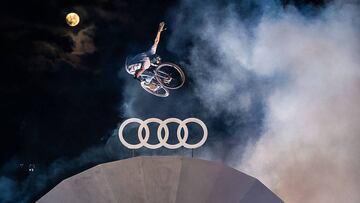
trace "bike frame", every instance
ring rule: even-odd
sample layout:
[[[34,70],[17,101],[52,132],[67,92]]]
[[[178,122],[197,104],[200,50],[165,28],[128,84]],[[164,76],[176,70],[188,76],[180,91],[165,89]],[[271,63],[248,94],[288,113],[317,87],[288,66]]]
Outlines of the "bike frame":
[[[161,64],[155,64],[151,63],[151,65],[149,69],[152,69],[148,71],[151,71],[152,75],[146,73],[146,71],[140,76],[142,77],[146,76],[145,77],[150,79],[149,81],[153,80],[155,78],[157,81],[156,77],[162,78],[163,79],[167,79],[168,77],[169,76],[164,76],[157,73],[156,68]],[[159,85],[164,88],[167,88],[165,87],[158,81],[158,85]],[[167,73],[160,72],[163,73],[164,75]]]

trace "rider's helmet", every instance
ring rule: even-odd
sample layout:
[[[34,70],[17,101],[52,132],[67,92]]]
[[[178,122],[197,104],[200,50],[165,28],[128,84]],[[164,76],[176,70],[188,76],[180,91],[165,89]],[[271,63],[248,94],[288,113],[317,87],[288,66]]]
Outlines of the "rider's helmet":
[[[151,63],[156,64],[160,64],[161,61],[161,57],[158,55],[154,55],[151,60]]]

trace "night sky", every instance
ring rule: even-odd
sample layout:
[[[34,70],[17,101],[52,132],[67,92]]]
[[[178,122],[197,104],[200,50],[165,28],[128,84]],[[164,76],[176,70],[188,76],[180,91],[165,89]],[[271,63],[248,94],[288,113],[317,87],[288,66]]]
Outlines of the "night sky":
[[[218,106],[228,106],[226,102],[212,106],[199,94],[198,77],[206,78],[206,71],[201,74],[194,74],[189,68],[192,62],[189,54],[199,39],[180,36],[176,29],[180,29],[174,21],[193,17],[196,11],[186,8],[182,17],[177,16],[177,9],[181,5],[180,1],[113,0],[37,1],[6,1],[1,3],[0,12],[0,49],[1,55],[0,92],[1,98],[0,107],[1,123],[0,162],[0,202],[34,202],[63,179],[98,164],[132,156],[128,150],[114,147],[110,142],[120,123],[128,117],[139,117],[145,119],[151,117],[165,118],[176,117],[183,119],[190,117],[199,117],[209,126],[209,139],[206,145],[212,149],[223,148],[214,159],[229,163],[228,156],[239,143],[245,143],[249,140],[258,138],[262,134],[266,104],[263,96],[268,94],[263,87],[281,83],[284,79],[281,74],[268,78],[255,75],[249,71],[244,73],[249,78],[237,91],[251,90],[252,105],[244,112],[236,110],[225,110]],[[168,28],[162,35],[157,53],[167,60],[182,65],[187,77],[186,84],[179,90],[171,91],[169,98],[157,98],[145,92],[136,81],[123,68],[125,57],[144,51],[152,45],[160,21],[165,21]],[[215,1],[220,10],[231,3],[245,20],[245,27],[255,17],[261,15],[257,3],[249,1]],[[309,16],[315,16],[328,1],[303,1],[282,1],[279,8],[285,10],[290,6]],[[81,18],[77,27],[69,27],[64,20],[68,12],[77,12]],[[216,53],[208,52],[209,61],[213,60],[214,67],[205,66],[196,71],[202,71],[208,68],[222,67],[216,62]],[[240,128],[244,133],[237,137],[235,143],[233,138]],[[146,155],[154,153],[145,150],[136,153]],[[29,172],[28,168],[34,168],[34,172]],[[204,50],[208,46],[204,40]],[[158,153],[167,154],[167,150]]]

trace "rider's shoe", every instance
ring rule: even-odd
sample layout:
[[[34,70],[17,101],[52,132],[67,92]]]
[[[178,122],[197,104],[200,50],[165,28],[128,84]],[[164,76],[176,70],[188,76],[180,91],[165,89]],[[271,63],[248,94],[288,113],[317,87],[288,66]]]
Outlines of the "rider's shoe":
[[[148,88],[152,91],[155,92],[159,89],[159,85],[153,84],[155,83],[149,83],[151,84],[147,84]]]

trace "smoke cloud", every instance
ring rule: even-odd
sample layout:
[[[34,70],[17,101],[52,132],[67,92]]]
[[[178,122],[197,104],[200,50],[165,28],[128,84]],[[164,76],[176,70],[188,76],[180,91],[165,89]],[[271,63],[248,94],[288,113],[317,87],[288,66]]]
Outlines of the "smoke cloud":
[[[314,12],[310,9],[299,10],[291,6],[284,7],[275,1],[244,1],[235,3],[230,0],[217,1],[211,0],[196,1],[184,0],[169,12],[169,28],[166,52],[164,40],[160,42],[158,52],[166,60],[180,64],[187,76],[187,81],[182,89],[171,91],[169,98],[158,98],[145,92],[119,65],[119,91],[123,98],[119,111],[119,117],[158,118],[162,119],[172,117],[181,118],[198,117],[206,123],[209,129],[209,138],[204,147],[194,151],[194,156],[214,160],[220,160],[256,177],[281,197],[286,202],[294,203],[311,202],[321,203],[344,202],[355,203],[360,202],[360,160],[357,156],[360,152],[360,108],[360,82],[359,5],[355,3],[342,3],[334,2]],[[58,177],[68,177],[68,171],[77,172],[95,164],[131,156],[131,152],[120,145],[115,131],[104,146],[90,148],[75,158],[60,158],[47,167],[41,166],[22,183],[18,183],[12,176],[0,175],[0,202],[34,200],[34,194],[51,185],[55,185]],[[100,24],[85,26],[76,34],[63,36],[56,45],[43,41],[35,41],[35,55],[28,58],[47,56],[32,67],[47,67],[63,60],[71,64],[79,64],[82,58],[105,52],[93,38],[100,35]],[[142,30],[137,18],[144,19],[145,14],[131,20],[129,12],[112,12],[94,8],[94,12],[103,19],[118,20],[131,28],[129,33],[143,33],[138,36],[148,35],[151,30]],[[138,150],[135,154],[168,154],[172,153],[190,155],[191,151],[160,151]],[[19,167],[16,163],[0,169],[1,174]],[[129,42],[124,50],[138,50],[138,46]],[[121,59],[106,57],[103,61],[117,63]],[[130,9],[125,5],[117,5],[121,11]],[[151,12],[156,9],[144,9]]]
[[[285,202],[296,203],[308,202],[312,203],[359,202],[360,198],[358,191],[360,187],[360,125],[360,81],[359,4],[334,2],[318,10],[316,14],[290,6],[284,8],[274,2],[265,4],[260,1],[253,5],[247,2],[237,7],[230,2],[220,5],[212,1],[193,2],[184,0],[175,11],[172,37],[167,49],[187,59],[186,70],[193,76],[196,96],[211,114],[222,114],[231,115],[231,124],[240,130],[231,129],[231,142],[236,145],[229,155],[231,164],[239,169],[256,177],[281,197]],[[261,120],[258,133],[244,130],[244,120]],[[248,138],[244,146],[244,135]],[[191,46],[190,50],[185,50],[186,46]],[[210,152],[215,148],[208,147]]]

